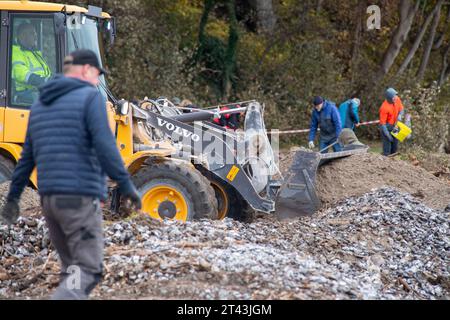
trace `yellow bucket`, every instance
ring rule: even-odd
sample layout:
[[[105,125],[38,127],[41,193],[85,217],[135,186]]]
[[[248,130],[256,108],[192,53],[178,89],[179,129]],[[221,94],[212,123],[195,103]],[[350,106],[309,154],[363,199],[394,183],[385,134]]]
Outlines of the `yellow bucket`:
[[[393,130],[391,134],[398,140],[401,142],[402,142],[412,134],[412,130],[408,126],[401,122],[397,122],[397,126],[396,129]]]

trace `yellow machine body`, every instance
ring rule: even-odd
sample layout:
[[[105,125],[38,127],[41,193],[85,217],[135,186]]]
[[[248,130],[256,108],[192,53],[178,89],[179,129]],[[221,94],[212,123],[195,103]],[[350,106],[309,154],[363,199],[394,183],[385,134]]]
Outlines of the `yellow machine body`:
[[[133,149],[133,129],[132,110],[125,116],[118,116],[115,111],[112,103],[107,102],[107,113],[111,129],[117,138],[117,146],[123,158],[126,167],[130,169],[130,173],[136,172],[143,163],[150,157],[166,157],[170,155],[172,151],[166,148],[140,152],[135,153]],[[0,105],[0,154],[8,158],[16,164],[20,159],[22,151],[22,146],[25,141],[26,134],[30,112],[29,109],[23,108],[10,107],[6,105]],[[0,1],[0,11],[28,12],[29,13],[42,13],[61,12],[64,8],[68,12],[85,13],[89,12],[86,8],[70,5],[30,1]],[[31,182],[34,187],[37,187],[37,175],[36,170],[32,173]],[[105,19],[112,18],[109,14],[103,12],[101,16]],[[6,61],[1,61],[2,64],[6,64]]]
[[[27,78],[37,69],[49,69],[52,75],[62,72],[64,56],[71,51],[79,49],[91,49],[101,57],[103,53],[100,33],[104,31],[112,41],[115,36],[115,19],[99,8],[91,6],[87,9],[77,6],[30,1],[0,1],[0,11],[2,23],[0,27],[0,70],[0,158],[0,181],[4,182],[10,179],[14,166],[19,162],[26,136],[31,106],[38,96],[38,87],[31,84],[16,75],[17,66],[25,65],[20,74],[24,73],[23,69],[27,68]],[[217,218],[217,209],[214,205],[214,191],[209,182],[189,161],[178,162],[170,158],[176,150],[169,140],[156,142],[150,137],[144,122],[133,117],[133,107],[119,106],[121,101],[116,101],[102,80],[99,89],[109,100],[106,105],[109,124],[116,139],[118,149],[126,167],[134,179],[140,178],[142,191],[143,203],[143,212],[157,219],[167,218],[184,221],[191,219],[200,211],[199,217]],[[37,36],[35,50],[41,58],[41,68],[29,60],[14,58],[17,47],[26,52],[19,43],[21,25],[31,25],[35,27]],[[120,208],[120,195],[116,196],[117,190],[112,188],[111,207]],[[29,181],[33,187],[38,188],[37,173],[35,168]],[[172,178],[172,183],[167,182],[166,176],[153,178],[152,174],[162,171]],[[191,196],[202,191],[205,198]],[[79,28],[67,27],[75,23],[80,23]],[[150,171],[150,166],[160,166]],[[182,181],[181,187],[175,180]],[[80,43],[88,47],[79,47]],[[27,56],[22,52],[20,57]],[[170,162],[170,168],[165,168]],[[84,41],[87,37],[91,41]]]

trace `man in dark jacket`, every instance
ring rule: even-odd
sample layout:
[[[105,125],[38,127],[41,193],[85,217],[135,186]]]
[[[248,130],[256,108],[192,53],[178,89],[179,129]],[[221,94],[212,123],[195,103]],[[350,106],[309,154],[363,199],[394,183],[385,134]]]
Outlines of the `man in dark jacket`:
[[[336,142],[342,130],[342,127],[339,113],[335,104],[332,102],[325,100],[321,97],[315,97],[313,101],[314,109],[311,122],[309,141],[309,146],[312,150],[315,147],[314,142],[317,133],[317,129],[320,128],[320,150],[323,150],[332,145],[335,152],[341,151],[341,146]],[[323,153],[329,152],[326,149]]]
[[[141,208],[141,200],[124,166],[107,119],[105,99],[96,87],[99,83],[99,75],[104,72],[94,52],[87,50],[78,50],[65,59],[64,76],[57,77],[40,88],[40,99],[31,108],[28,130],[21,158],[14,173],[6,204],[1,215],[6,224],[15,224],[19,216],[19,199],[35,166],[38,172],[38,187],[51,240],[61,259],[62,275],[60,285],[54,294],[52,299],[86,299],[102,278],[103,243],[102,215],[100,201],[106,200],[107,196],[106,174],[118,183],[122,196],[133,203],[138,210]]]

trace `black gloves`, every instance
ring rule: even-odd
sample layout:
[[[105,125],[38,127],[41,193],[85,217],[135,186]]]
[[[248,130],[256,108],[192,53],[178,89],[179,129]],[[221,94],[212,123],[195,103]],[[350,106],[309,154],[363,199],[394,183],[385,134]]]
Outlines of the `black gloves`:
[[[20,211],[18,201],[14,200],[9,200],[5,205],[2,210],[1,213],[1,220],[2,220],[8,225],[12,225],[16,223],[19,217],[20,213]]]
[[[135,210],[141,210],[142,206],[141,197],[134,185],[130,182],[129,182],[125,185],[120,187],[119,191],[123,199],[131,201],[132,205],[137,209]]]

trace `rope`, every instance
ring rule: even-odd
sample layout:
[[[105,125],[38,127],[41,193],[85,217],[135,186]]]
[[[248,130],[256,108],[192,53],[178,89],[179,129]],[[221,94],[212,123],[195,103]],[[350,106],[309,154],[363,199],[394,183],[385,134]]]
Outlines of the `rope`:
[[[273,130],[268,132],[268,134],[276,134],[283,135],[294,134],[309,133],[310,131],[310,129],[304,129],[300,130],[296,130],[282,131]],[[376,121],[372,121],[364,122],[360,123],[360,126],[365,126],[379,124],[380,121],[378,120]],[[320,131],[320,129],[317,130]]]

